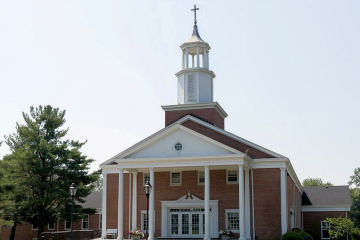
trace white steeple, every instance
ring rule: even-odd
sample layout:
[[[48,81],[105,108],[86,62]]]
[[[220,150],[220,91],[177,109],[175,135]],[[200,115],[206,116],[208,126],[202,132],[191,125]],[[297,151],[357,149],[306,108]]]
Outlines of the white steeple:
[[[215,74],[209,68],[209,52],[210,48],[209,44],[202,39],[199,35],[196,18],[196,10],[198,10],[195,5],[193,10],[195,17],[193,32],[189,40],[184,43],[179,47],[182,49],[182,70],[175,74],[178,79],[178,104],[213,103],[213,78],[215,78]]]

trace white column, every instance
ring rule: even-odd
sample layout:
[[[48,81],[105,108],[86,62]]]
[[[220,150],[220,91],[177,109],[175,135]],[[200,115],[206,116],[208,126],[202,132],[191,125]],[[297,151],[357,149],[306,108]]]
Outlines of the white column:
[[[149,205],[149,235],[148,240],[152,240],[156,239],[154,237],[154,193],[155,189],[154,182],[154,168],[150,168],[150,183],[152,187],[151,194],[150,192]]]
[[[288,228],[288,224],[287,217],[288,219],[287,208],[287,174],[285,166],[280,169],[281,196],[281,224],[282,234],[284,234],[287,232]]]
[[[132,201],[132,230],[138,229],[137,228],[137,172],[133,172],[133,187],[132,194],[133,192]]]
[[[199,46],[197,46],[197,67],[199,68],[200,67],[200,63],[199,52]]]
[[[182,69],[186,68],[185,67],[185,54],[183,50],[182,51]]]
[[[206,60],[207,68],[209,68],[209,53],[207,49],[206,50]]]
[[[204,68],[208,68],[207,59],[207,48],[204,47],[203,52],[204,50],[203,59],[203,64]]]
[[[249,168],[245,168],[245,223],[246,233],[245,235],[247,240],[250,240],[251,238],[251,233],[250,226],[251,228],[250,219],[250,195],[249,176]]]
[[[192,67],[193,69],[195,64],[194,59],[194,55],[190,55],[192,56]]]
[[[132,217],[131,213],[132,209],[132,190],[131,186],[132,180],[132,173],[129,172],[129,193],[128,198],[129,196],[128,209],[128,224],[129,222],[128,227],[128,238],[130,238],[130,232],[132,228],[131,215]]]
[[[107,197],[106,199],[107,187],[107,173],[104,172],[102,173],[103,177],[103,182],[102,199],[102,233],[102,238],[105,239],[106,237],[106,203]]]
[[[123,169],[121,168],[119,168],[119,182],[118,201],[118,238],[116,239],[122,240],[123,238],[123,194],[124,190],[123,185]]]
[[[188,48],[186,48],[185,51],[185,57],[186,69],[189,68],[189,63],[188,52]]]
[[[205,229],[204,240],[209,240],[210,238],[210,177],[209,166],[205,166],[205,192],[205,198],[204,196],[205,204],[205,208],[204,206],[205,212]]]
[[[238,176],[239,188],[239,220],[240,236],[239,240],[245,240],[245,233],[246,229],[245,228],[245,221],[244,202],[244,170],[243,165],[239,165],[239,172]]]

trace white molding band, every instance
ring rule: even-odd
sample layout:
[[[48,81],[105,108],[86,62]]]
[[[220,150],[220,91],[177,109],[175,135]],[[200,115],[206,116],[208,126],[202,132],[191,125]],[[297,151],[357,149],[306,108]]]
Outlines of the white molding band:
[[[287,175],[286,168],[280,168],[280,178],[281,196],[281,226],[282,234],[285,234],[288,230],[288,224],[287,217],[288,219],[287,204]]]
[[[336,206],[333,207],[329,206],[319,207],[321,206],[303,206],[302,209],[303,212],[337,212],[346,211],[346,212],[350,211],[350,207],[346,207]]]

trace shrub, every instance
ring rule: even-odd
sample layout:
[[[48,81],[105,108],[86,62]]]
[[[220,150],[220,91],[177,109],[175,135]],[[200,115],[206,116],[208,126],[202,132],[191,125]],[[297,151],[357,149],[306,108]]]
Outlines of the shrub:
[[[281,238],[281,240],[304,240],[304,238],[301,233],[300,233],[297,231],[291,231],[293,232],[288,232],[284,234]]]
[[[360,240],[360,229],[358,228],[354,228],[351,234],[351,239],[354,240]]]
[[[297,228],[292,229],[294,230],[292,231],[297,232],[299,233],[303,236],[304,240],[313,240],[313,237],[308,233],[307,233],[301,229]]]

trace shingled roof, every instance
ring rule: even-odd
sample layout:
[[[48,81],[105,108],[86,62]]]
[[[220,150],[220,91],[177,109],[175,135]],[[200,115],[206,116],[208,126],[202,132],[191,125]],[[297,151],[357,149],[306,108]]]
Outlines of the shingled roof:
[[[303,205],[322,206],[345,206],[350,207],[352,203],[348,184],[343,186],[311,186],[303,187],[304,194],[303,195]]]
[[[91,193],[85,198],[85,202],[81,205],[84,207],[89,208],[93,208],[99,210],[102,208],[102,191],[95,191]]]

